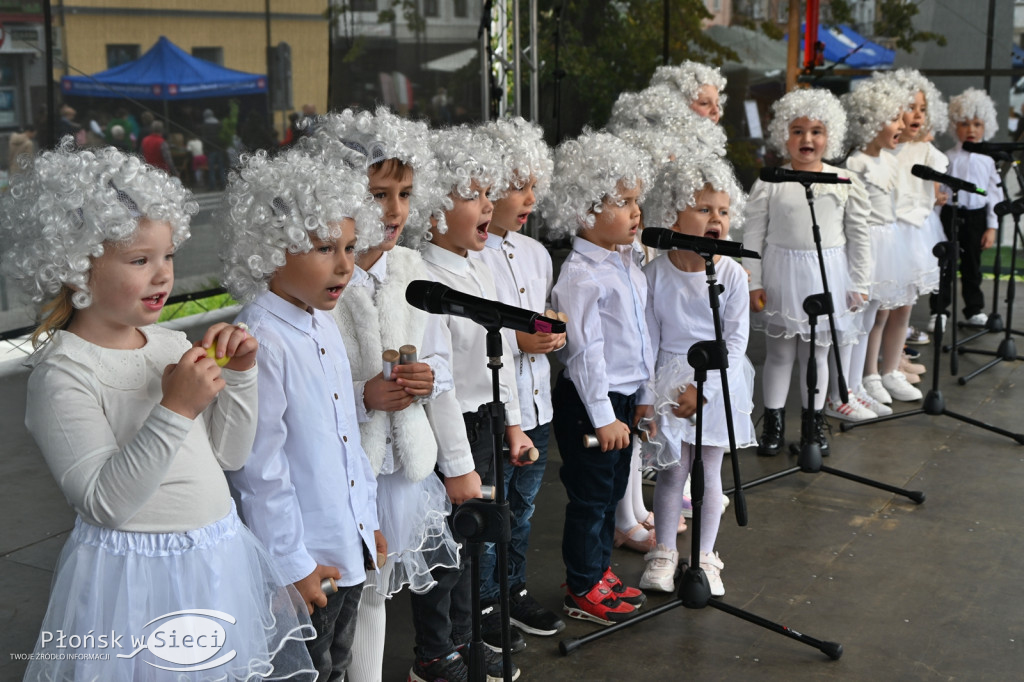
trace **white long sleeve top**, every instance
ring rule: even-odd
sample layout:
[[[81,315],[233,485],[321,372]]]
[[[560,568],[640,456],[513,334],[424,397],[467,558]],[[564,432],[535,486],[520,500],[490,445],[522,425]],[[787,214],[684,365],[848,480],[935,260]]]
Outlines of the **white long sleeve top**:
[[[552,261],[547,249],[539,242],[525,235],[510,231],[503,237],[489,233],[484,250],[472,253],[470,257],[478,258],[489,268],[494,279],[499,302],[544,314],[548,306],[553,277]],[[519,348],[515,330],[505,329],[503,334],[511,352],[516,379],[523,430],[529,430],[551,421],[552,416],[550,364],[546,354],[525,353]]]
[[[813,186],[814,209],[821,236],[822,249],[845,246],[849,271],[854,291],[867,294],[872,265],[868,219],[870,209],[863,184],[855,176],[849,185],[817,184]],[[814,251],[816,247],[814,243],[811,216],[803,186],[794,182],[768,183],[757,180],[752,187],[747,206],[747,218],[743,232],[745,248],[763,254],[765,246],[770,244],[784,249]],[[763,289],[761,260],[747,258],[743,264],[750,272],[749,290]],[[839,168],[824,164],[822,172],[843,174]]]
[[[845,162],[846,167],[860,179],[866,190],[869,207],[868,224],[872,226],[892,224],[896,220],[895,207],[895,194],[899,173],[899,166],[895,156],[889,153],[881,153],[875,158],[861,151],[854,151]]]
[[[102,348],[66,331],[60,331],[28,360],[34,368],[29,379],[25,419],[55,480],[74,510],[88,523],[119,530],[156,533],[195,530],[223,518],[230,510],[230,495],[222,469],[236,469],[244,463],[254,439],[257,398],[257,371],[221,371],[226,385],[211,405],[193,421],[162,406],[162,374],[167,365],[176,363],[191,346],[184,334],[154,325],[140,328],[148,343],[138,351]]]
[[[896,215],[899,220],[918,227],[922,226],[935,207],[935,183],[930,180],[925,180],[912,175],[911,170],[914,165],[919,164],[928,166],[939,172],[946,173],[949,165],[948,158],[929,142],[909,142],[898,145],[893,153],[898,160],[899,168],[896,190]]]
[[[336,323],[328,312],[316,310],[310,313],[268,291],[244,307],[236,321],[248,324],[250,333],[260,341],[258,356],[260,397],[256,438],[248,461],[241,470],[229,474],[232,485],[238,490],[245,522],[268,549],[285,579],[293,583],[311,574],[317,564],[337,567],[342,575],[339,584],[349,587],[365,581],[364,546],[372,557],[376,556],[374,534],[378,527],[376,507],[376,479],[361,445],[348,358]]]
[[[552,306],[568,316],[566,346],[559,352],[566,374],[578,391],[593,425],[597,428],[613,423],[616,419],[608,394],[612,392],[629,395],[639,391],[639,404],[649,404],[652,399],[647,383],[653,375],[654,359],[646,322],[647,279],[633,260],[633,247],[627,244],[610,251],[579,237],[574,237],[571,252],[564,262],[551,294]]]
[[[993,229],[998,228],[998,218],[994,210],[995,205],[1005,199],[1001,180],[993,159],[986,155],[967,152],[962,149],[962,145],[959,143],[945,152],[950,162],[947,174],[967,181],[986,191],[986,195],[964,192],[959,192],[958,199],[960,207],[969,210],[986,209],[986,227]],[[942,192],[953,193],[948,186],[942,185]]]

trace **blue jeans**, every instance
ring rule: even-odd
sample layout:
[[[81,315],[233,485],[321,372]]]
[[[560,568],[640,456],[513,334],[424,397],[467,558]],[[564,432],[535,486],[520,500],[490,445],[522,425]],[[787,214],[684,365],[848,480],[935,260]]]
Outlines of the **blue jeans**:
[[[532,464],[516,468],[508,464],[504,466],[505,491],[511,514],[511,538],[508,550],[509,587],[512,592],[516,592],[526,584],[526,556],[528,547],[532,516],[535,510],[535,500],[541,486],[547,462],[550,424],[543,424],[525,432],[539,452],[539,459]],[[481,557],[481,599],[484,603],[497,601],[499,597],[499,580],[496,562],[496,551],[493,544],[489,544]]]
[[[562,460],[560,477],[569,499],[566,509],[562,545],[563,560],[566,565],[567,588],[575,594],[584,594],[597,584],[610,564],[615,528],[615,510],[627,487],[633,438],[625,449],[603,453],[597,448],[583,448],[583,435],[594,433],[595,429],[574,384],[561,373],[553,390],[554,418],[552,424]],[[609,395],[616,418],[629,425],[636,405],[636,393],[629,396],[613,392]]]
[[[349,587],[340,587],[336,593],[329,595],[326,607],[316,607],[310,618],[317,635],[315,639],[306,643],[314,665],[318,673],[317,679],[331,682],[343,680],[352,658],[351,649],[355,632],[356,616],[363,587],[362,583]]]

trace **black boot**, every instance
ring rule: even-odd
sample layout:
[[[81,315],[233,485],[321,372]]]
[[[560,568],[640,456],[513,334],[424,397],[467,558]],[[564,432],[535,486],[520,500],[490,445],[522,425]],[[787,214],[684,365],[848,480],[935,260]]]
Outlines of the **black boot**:
[[[784,408],[774,409],[766,407],[763,416],[763,429],[757,451],[758,456],[776,456],[785,445],[785,412]]]
[[[801,439],[799,447],[791,447],[791,452],[798,455],[807,442],[813,442],[818,444],[821,457],[830,456],[830,445],[826,433],[828,429],[822,410],[810,410],[803,408],[801,419]]]
[[[822,410],[815,410],[813,415],[814,437],[818,443],[822,457],[826,457],[830,455],[830,444],[826,432],[830,432]]]

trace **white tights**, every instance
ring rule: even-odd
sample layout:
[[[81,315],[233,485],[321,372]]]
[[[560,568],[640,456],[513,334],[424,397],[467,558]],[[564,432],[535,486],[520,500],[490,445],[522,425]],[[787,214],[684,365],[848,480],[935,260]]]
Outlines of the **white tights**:
[[[376,591],[375,586],[368,583],[364,587],[358,607],[356,628],[351,650],[352,660],[347,671],[346,678],[349,682],[381,682],[386,624],[385,597]]]
[[[682,507],[684,484],[692,469],[694,454],[694,446],[683,442],[680,466],[659,471],[654,496],[654,506],[657,538],[659,543],[676,549],[677,524]],[[724,506],[722,491],[721,471],[724,454],[723,447],[702,446],[705,486],[700,524],[700,550],[712,553],[719,529]]]
[[[766,336],[766,358],[763,373],[764,407],[771,409],[784,408],[789,391],[793,362],[799,360],[801,406],[807,408],[806,376],[810,347],[810,343],[797,337],[787,339]],[[828,362],[830,347],[816,346],[815,351],[815,359],[817,371],[817,391],[814,397],[813,409],[818,410],[823,408],[829,381]]]
[[[627,532],[646,520],[649,514],[643,499],[642,486],[642,477],[640,469],[640,443],[638,438],[634,438],[634,443],[631,457],[629,478],[624,496],[617,505],[615,516],[615,524],[617,529],[623,532]]]

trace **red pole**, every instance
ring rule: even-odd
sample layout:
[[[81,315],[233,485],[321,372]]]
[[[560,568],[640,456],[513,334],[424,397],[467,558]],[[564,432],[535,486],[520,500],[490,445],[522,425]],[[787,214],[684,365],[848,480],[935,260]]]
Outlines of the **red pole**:
[[[804,68],[807,70],[813,69],[816,64],[816,45],[818,41],[819,9],[819,4],[820,0],[807,0],[806,5],[805,31],[804,34]]]

